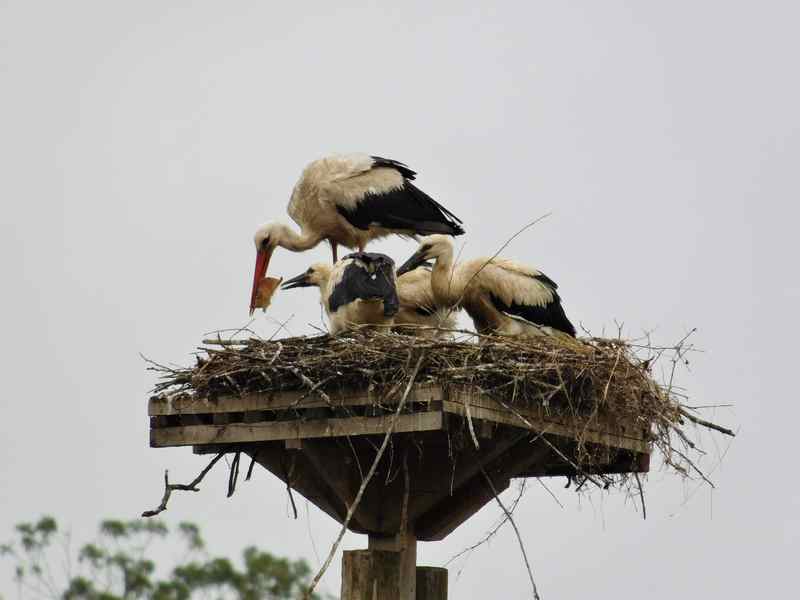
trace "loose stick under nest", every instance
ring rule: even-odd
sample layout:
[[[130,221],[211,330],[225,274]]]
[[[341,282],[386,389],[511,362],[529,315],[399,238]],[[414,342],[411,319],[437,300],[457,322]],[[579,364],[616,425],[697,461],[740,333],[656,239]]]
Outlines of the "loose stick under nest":
[[[468,386],[498,400],[514,414],[515,406],[536,407],[545,412],[574,417],[578,445],[587,422],[599,414],[608,419],[634,420],[650,432],[649,442],[660,451],[665,463],[684,475],[700,472],[688,454],[697,447],[685,425],[687,421],[731,436],[734,432],[698,417],[672,385],[672,371],[690,349],[685,339],[675,346],[658,348],[614,339],[585,339],[570,345],[545,336],[534,340],[476,335],[468,332],[455,332],[461,339],[433,339],[372,330],[364,330],[336,337],[325,335],[268,340],[205,340],[210,347],[202,348],[194,368],[168,367],[152,363],[152,368],[162,376],[154,392],[175,397],[186,394],[209,398],[251,392],[302,390],[330,402],[329,394],[341,389],[372,389],[378,396],[410,378],[407,356],[410,351],[425,353],[426,358],[416,375],[416,383],[449,386]],[[651,376],[657,363],[671,360],[671,369],[663,384]]]

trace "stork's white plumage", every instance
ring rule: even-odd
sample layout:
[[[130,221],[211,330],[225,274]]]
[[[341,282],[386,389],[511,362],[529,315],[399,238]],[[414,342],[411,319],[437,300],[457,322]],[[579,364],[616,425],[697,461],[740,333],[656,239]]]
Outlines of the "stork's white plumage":
[[[442,307],[437,304],[434,297],[431,284],[431,270],[424,266],[420,266],[397,277],[397,286],[400,308],[394,320],[395,325],[399,331],[434,337],[441,335],[438,331],[421,329],[426,327],[446,329],[454,329],[456,325],[456,311],[446,307]]]
[[[398,271],[399,276],[425,261],[434,260],[431,282],[434,297],[437,305],[451,307],[463,307],[472,319],[478,332],[524,337],[529,337],[547,334],[575,336],[575,328],[565,315],[555,283],[540,271],[512,260],[497,258],[478,258],[454,264],[452,242],[448,236],[432,235],[421,239],[419,249]]]
[[[254,299],[257,284],[266,274],[272,252],[278,246],[297,252],[307,250],[327,239],[331,245],[333,262],[337,262],[337,245],[362,251],[369,241],[392,234],[409,235],[445,234],[458,235],[463,233],[460,220],[448,210],[411,183],[417,174],[401,162],[364,154],[333,155],[313,162],[306,167],[294,188],[288,206],[288,214],[302,230],[298,233],[285,224],[274,222],[260,226],[254,236],[257,253],[253,293]]]
[[[283,289],[314,286],[320,289],[321,300],[329,320],[331,333],[336,334],[346,330],[355,325],[372,325],[391,326],[398,311],[399,306],[393,260],[386,255],[374,253],[355,253],[347,256],[333,265],[322,263],[316,263],[303,273],[283,283]]]

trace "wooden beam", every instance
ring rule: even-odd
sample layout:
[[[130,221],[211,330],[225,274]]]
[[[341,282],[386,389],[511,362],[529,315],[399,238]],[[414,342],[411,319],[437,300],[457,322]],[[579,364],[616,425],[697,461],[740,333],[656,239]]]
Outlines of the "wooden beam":
[[[386,432],[393,415],[385,415],[376,417],[358,417],[323,419],[308,421],[286,421],[255,423],[233,423],[225,425],[205,425],[181,426],[150,430],[150,447],[164,447],[194,445],[240,443],[309,438],[323,438],[380,434]],[[398,416],[394,429],[395,433],[438,430],[443,428],[443,415],[439,412],[420,412]]]
[[[314,469],[318,478],[326,484],[339,500],[342,506],[347,507],[352,505],[361,482],[358,471],[353,464],[354,460],[351,454],[340,447],[335,440],[325,439],[308,439],[303,441],[302,453]],[[356,521],[371,530],[377,530],[376,515],[368,514],[362,501],[353,516]]]
[[[290,391],[255,393],[221,396],[213,400],[188,395],[162,396],[151,397],[148,404],[148,412],[149,416],[166,415],[200,414],[270,410],[298,409],[324,407],[359,406],[381,404],[389,406],[396,405],[398,399],[387,400],[379,393],[362,390],[343,390],[329,393],[330,405],[317,394],[310,394],[306,391]],[[441,401],[445,395],[440,385],[419,385],[412,388],[406,403]]]
[[[491,462],[481,471],[480,466],[477,473],[471,479],[454,491],[453,495],[444,498],[414,523],[415,532],[420,540],[430,541],[441,540],[486,504],[495,497],[484,479],[483,471],[490,475],[499,493],[508,488],[511,478],[515,477],[523,470],[543,459],[551,450],[540,440],[535,444],[531,444],[526,436]]]
[[[457,527],[464,522],[482,507],[494,498],[493,493],[481,476],[474,478],[464,485],[451,497],[445,499],[433,509],[421,517],[415,524],[415,532],[418,539],[428,541],[437,541],[443,539]],[[509,487],[510,479],[492,479],[499,494]]]
[[[426,456],[423,468],[412,479],[412,500],[409,506],[409,521],[412,523],[446,498],[451,498],[450,491],[454,492],[479,473],[481,468],[485,467],[522,440],[529,438],[531,432],[515,429],[503,435],[497,434],[492,439],[481,443],[481,450],[476,450],[471,443],[455,457],[454,471],[440,468],[432,469],[426,466],[432,464],[451,465],[446,446],[437,456]],[[420,489],[436,490],[436,494],[421,495],[416,492]]]
[[[347,512],[347,507],[318,475],[313,466],[307,461],[302,452],[294,451],[288,451],[279,444],[274,442],[257,445],[246,452],[252,457],[255,456],[257,462],[286,484],[287,476],[292,489],[299,493],[338,522],[342,523]],[[356,518],[352,518],[350,529],[355,532],[366,533],[368,529]]]

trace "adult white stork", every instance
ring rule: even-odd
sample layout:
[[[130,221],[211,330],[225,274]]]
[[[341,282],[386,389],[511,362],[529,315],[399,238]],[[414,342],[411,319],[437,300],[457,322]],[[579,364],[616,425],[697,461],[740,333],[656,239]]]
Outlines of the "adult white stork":
[[[419,248],[398,271],[400,275],[414,268],[423,261],[434,260],[431,282],[433,294],[438,305],[452,307],[463,307],[472,319],[478,332],[524,337],[530,337],[547,334],[575,337],[575,329],[564,312],[555,282],[536,269],[511,260],[498,258],[478,258],[454,264],[451,238],[439,234],[421,238]]]
[[[316,263],[300,275],[284,282],[282,289],[313,286],[319,287],[323,305],[329,320],[331,334],[337,334],[355,325],[374,325],[391,326],[399,309],[399,302],[397,293],[394,261],[386,255],[375,253],[353,253],[334,264]]]
[[[251,307],[251,312],[255,305],[257,286],[266,273],[273,250],[279,246],[294,252],[306,251],[326,239],[331,244],[333,263],[337,262],[337,245],[362,252],[369,241],[395,233],[408,236],[435,234],[459,235],[464,233],[459,218],[411,183],[417,174],[404,164],[394,160],[363,154],[348,154],[327,157],[313,162],[306,167],[294,188],[288,206],[288,214],[300,228],[299,234],[285,224],[276,222],[265,224],[257,229],[254,240],[257,251]]]

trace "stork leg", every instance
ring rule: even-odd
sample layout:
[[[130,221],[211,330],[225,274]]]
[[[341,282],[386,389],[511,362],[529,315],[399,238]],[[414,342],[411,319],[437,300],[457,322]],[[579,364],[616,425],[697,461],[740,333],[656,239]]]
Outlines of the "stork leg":
[[[329,241],[331,246],[333,262],[334,264],[338,261],[337,242],[331,239]]]

